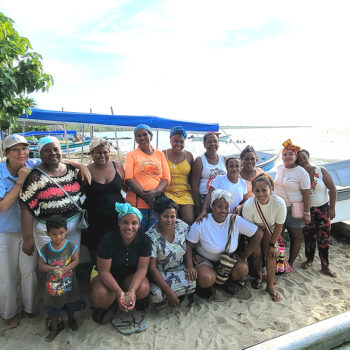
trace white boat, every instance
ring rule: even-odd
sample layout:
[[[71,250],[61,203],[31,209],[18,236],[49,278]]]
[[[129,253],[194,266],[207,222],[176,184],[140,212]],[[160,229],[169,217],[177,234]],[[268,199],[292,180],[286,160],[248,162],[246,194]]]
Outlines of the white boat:
[[[350,160],[343,160],[345,161],[340,161],[323,164],[321,165],[329,172],[333,179],[337,188],[336,216],[331,222],[334,223],[344,221],[350,219]]]

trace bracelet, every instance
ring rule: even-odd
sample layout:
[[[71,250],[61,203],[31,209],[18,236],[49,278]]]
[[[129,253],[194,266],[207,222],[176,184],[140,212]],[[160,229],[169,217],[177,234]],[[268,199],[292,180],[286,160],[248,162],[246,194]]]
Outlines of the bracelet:
[[[20,183],[16,182],[15,185],[17,185],[21,187],[22,189],[23,183]]]
[[[310,215],[310,212],[304,212],[304,215]]]

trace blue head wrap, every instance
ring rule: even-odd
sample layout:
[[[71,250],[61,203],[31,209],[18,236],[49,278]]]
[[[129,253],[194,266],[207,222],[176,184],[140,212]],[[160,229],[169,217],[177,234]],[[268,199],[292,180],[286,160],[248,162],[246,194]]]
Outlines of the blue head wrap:
[[[136,132],[141,129],[145,129],[151,136],[153,136],[153,132],[151,128],[148,125],[144,124],[139,124],[139,125],[135,127],[134,131],[134,135],[136,135]]]
[[[187,133],[185,129],[181,126],[176,126],[172,128],[170,132],[170,139],[173,135],[180,134],[186,139],[187,137]]]
[[[38,151],[40,152],[43,147],[47,144],[51,143],[55,143],[60,146],[60,142],[59,141],[56,137],[51,136],[47,136],[39,139],[38,144]]]
[[[143,217],[141,213],[137,208],[133,207],[128,203],[120,203],[116,202],[115,205],[115,209],[118,213],[118,215],[119,219],[128,214],[136,214],[141,222]]]

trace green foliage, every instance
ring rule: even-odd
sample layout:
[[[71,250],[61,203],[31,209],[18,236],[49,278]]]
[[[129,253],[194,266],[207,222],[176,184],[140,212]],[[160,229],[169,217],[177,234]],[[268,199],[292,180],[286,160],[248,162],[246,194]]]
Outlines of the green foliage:
[[[13,20],[5,16],[0,11],[0,128],[5,129],[14,124],[18,116],[24,113],[30,114],[30,108],[33,100],[25,96],[35,91],[48,91],[49,87],[53,84],[53,80],[52,76],[44,72],[42,64],[42,56],[33,50],[28,39],[20,36],[13,27]]]

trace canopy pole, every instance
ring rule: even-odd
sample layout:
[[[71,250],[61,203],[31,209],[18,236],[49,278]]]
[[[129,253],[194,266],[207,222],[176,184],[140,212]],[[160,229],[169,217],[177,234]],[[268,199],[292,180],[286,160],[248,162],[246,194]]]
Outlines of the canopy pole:
[[[90,132],[90,139],[91,141],[94,136],[94,127],[95,126],[91,125]],[[90,108],[90,113],[92,113],[92,108]]]
[[[25,130],[25,120],[23,120],[22,127],[22,136],[24,136]]]
[[[159,134],[159,130],[157,130],[156,137],[156,149],[158,149],[158,144]]]
[[[66,124],[63,124],[65,137],[66,145],[66,149],[68,154],[68,158],[69,160],[71,159],[69,150],[68,137],[67,132],[67,128]]]
[[[83,163],[84,155],[84,151],[85,135],[85,126],[83,123],[82,128],[82,150],[81,159],[81,163]]]
[[[117,149],[118,156],[118,160],[121,161],[120,152],[119,143],[117,133],[117,129],[116,127],[114,131],[115,133],[115,137]],[[110,110],[111,108],[111,114],[114,115],[113,107],[111,105]]]
[[[237,145],[232,139],[230,136],[230,135],[227,134],[223,128],[220,128],[221,131],[227,136],[231,143],[233,143],[236,148],[237,148],[240,153],[241,151],[241,150]]]

